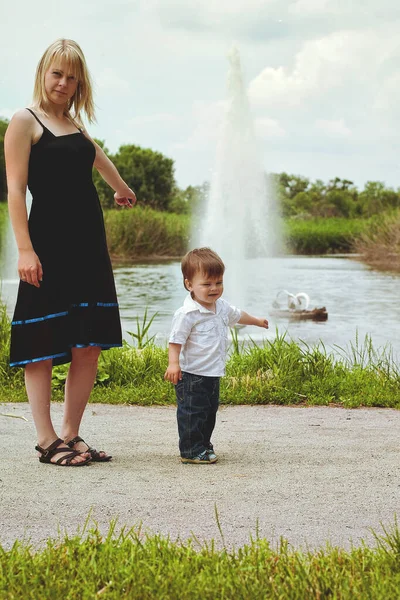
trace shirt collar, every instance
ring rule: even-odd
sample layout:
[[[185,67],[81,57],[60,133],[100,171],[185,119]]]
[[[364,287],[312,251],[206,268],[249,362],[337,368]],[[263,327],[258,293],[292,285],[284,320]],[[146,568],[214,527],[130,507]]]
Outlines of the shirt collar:
[[[206,313],[216,314],[218,312],[218,308],[219,298],[216,302],[217,310],[216,308],[216,313],[214,313],[194,300],[191,296],[190,292],[186,297],[183,305],[183,309],[186,314],[193,311],[198,310],[199,312]]]

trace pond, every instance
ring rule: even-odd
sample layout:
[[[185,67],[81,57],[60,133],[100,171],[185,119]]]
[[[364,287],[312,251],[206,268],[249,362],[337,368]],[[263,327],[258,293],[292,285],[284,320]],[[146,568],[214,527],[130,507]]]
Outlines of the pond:
[[[295,340],[302,340],[311,345],[322,341],[329,350],[337,346],[344,348],[356,341],[356,335],[362,342],[366,334],[371,335],[375,349],[391,344],[396,355],[400,355],[400,327],[399,276],[370,269],[352,257],[334,256],[326,257],[289,256],[282,258],[245,260],[243,264],[227,265],[224,298],[254,315],[267,317],[271,323],[268,331],[253,327],[246,327],[239,330],[239,339],[249,341],[249,336],[258,343],[276,337],[276,330]],[[147,306],[149,317],[157,313],[149,333],[156,336],[156,343],[166,345],[173,312],[182,304],[186,293],[183,287],[179,261],[167,261],[162,263],[146,262],[113,266],[120,306],[124,338],[131,341],[128,331],[136,331],[136,316],[141,322]],[[278,292],[283,289],[295,293],[306,292],[311,298],[310,308],[326,306],[328,317],[327,322],[295,321],[271,316],[272,304]],[[11,316],[19,281],[14,277],[3,278],[1,293]]]
[[[367,333],[371,335],[375,348],[391,344],[394,350],[400,353],[400,323],[399,276],[375,271],[352,258],[335,256],[331,257],[288,256],[280,259],[261,259],[247,260],[236,268],[233,276],[229,264],[225,277],[226,287],[224,297],[254,315],[268,317],[270,324],[270,331],[251,326],[239,330],[239,338],[250,337],[260,343],[263,338],[274,339],[277,327],[280,333],[287,331],[288,337],[314,344],[322,340],[327,347],[337,346],[344,347],[358,338],[362,341]],[[152,328],[160,344],[166,342],[173,312],[182,302],[185,296],[179,262],[174,261],[160,264],[144,263],[127,266],[116,266],[114,271],[119,295],[124,330],[135,330],[135,315],[142,316],[147,305],[150,316],[157,312]],[[270,316],[272,304],[278,292],[285,288],[292,293],[305,292],[311,297],[310,308],[326,306],[328,313],[327,322],[295,321]],[[235,295],[233,289],[239,290]]]

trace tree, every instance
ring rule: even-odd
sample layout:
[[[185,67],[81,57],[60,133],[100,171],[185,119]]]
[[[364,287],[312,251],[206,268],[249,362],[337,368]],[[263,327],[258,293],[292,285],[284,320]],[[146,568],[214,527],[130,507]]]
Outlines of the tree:
[[[125,182],[137,193],[138,204],[142,204],[157,210],[168,210],[169,205],[173,198],[173,194],[176,187],[174,175],[174,164],[173,160],[158,152],[133,145],[122,145],[112,159]]]
[[[310,183],[309,179],[296,175],[290,175],[284,172],[279,175],[279,179],[280,185],[284,188],[285,192],[288,197],[293,198],[300,192],[305,192],[308,188]]]
[[[364,190],[359,194],[360,204],[360,211],[363,216],[370,216],[381,212],[390,208],[395,208],[400,206],[400,195],[399,191],[396,191],[391,188],[385,188],[383,182],[375,181],[368,181],[365,185]]]
[[[169,202],[168,210],[180,214],[196,214],[201,208],[205,206],[205,201],[208,195],[210,186],[208,182],[204,182],[201,186],[188,186],[185,190],[180,190],[177,186],[173,195],[173,199]]]
[[[168,210],[177,189],[174,177],[174,165],[173,160],[166,157],[162,154],[149,149],[145,149],[134,145],[122,145],[116,154],[111,154],[105,145],[105,141],[96,139],[96,143],[100,146],[113,163],[128,186],[133,189],[137,196],[138,204],[150,207],[157,210]],[[103,179],[96,169],[93,169],[93,179],[103,208],[117,208],[114,199],[114,192]]]

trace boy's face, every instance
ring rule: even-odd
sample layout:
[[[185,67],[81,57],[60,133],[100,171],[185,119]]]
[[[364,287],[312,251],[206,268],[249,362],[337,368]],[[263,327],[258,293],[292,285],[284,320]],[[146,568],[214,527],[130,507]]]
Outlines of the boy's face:
[[[191,292],[193,299],[203,306],[211,310],[215,307],[215,303],[218,298],[220,298],[223,292],[223,276],[217,277],[210,277],[202,273],[196,273],[193,277],[191,281],[185,279],[186,288]]]

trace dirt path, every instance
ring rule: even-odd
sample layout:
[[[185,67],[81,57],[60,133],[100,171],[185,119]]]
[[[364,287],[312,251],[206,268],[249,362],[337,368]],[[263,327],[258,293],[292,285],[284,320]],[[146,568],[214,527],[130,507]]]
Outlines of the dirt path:
[[[349,548],[350,540],[357,544],[362,538],[373,544],[370,527],[380,531],[380,522],[391,525],[399,508],[400,470],[400,411],[385,409],[295,408],[268,406],[223,408],[219,412],[214,444],[220,459],[216,465],[200,466],[179,464],[174,407],[125,407],[102,405],[90,405],[85,416],[81,433],[91,444],[114,454],[113,462],[73,469],[40,464],[34,455],[35,433],[27,404],[9,404],[0,406],[0,412],[24,415],[29,421],[0,417],[0,544],[7,548],[17,539],[29,539],[36,546],[49,537],[57,537],[59,528],[72,534],[82,526],[90,510],[102,531],[107,531],[110,520],[117,517],[120,525],[143,524],[143,529],[185,539],[193,533],[201,540],[221,540],[215,516],[216,504],[226,544],[235,547],[245,544],[258,525],[259,534],[275,544],[282,535],[295,546],[317,547],[329,542]],[[57,404],[52,407],[55,423],[60,424],[62,407]]]

